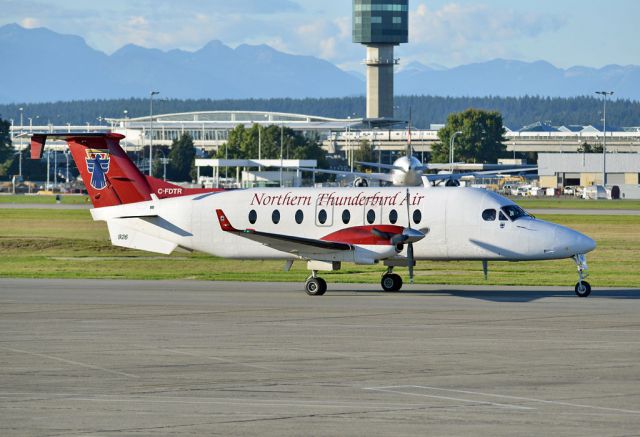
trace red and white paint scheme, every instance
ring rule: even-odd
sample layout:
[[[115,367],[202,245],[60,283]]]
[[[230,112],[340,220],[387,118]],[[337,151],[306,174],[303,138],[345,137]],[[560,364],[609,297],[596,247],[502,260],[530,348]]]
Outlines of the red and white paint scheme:
[[[369,265],[382,264],[387,267],[380,283],[385,291],[398,291],[402,285],[402,278],[393,272],[394,267],[407,266],[411,280],[416,260],[481,260],[486,275],[488,261],[513,261],[573,258],[578,266],[579,280],[574,290],[581,297],[588,296],[592,288],[585,280],[587,269],[585,254],[595,249],[595,241],[577,231],[532,217],[510,200],[486,190],[460,187],[433,187],[428,184],[421,187],[351,188],[262,188],[226,191],[209,191],[162,197],[156,194],[158,189],[133,164],[119,146],[120,134],[79,134],[55,135],[65,138],[86,185],[94,207],[91,211],[94,220],[106,220],[113,245],[167,254],[179,247],[227,258],[284,260],[287,269],[296,261],[305,261],[312,272],[305,285],[308,295],[323,295],[327,284],[316,272],[338,270],[344,262]],[[32,136],[32,158],[40,158],[47,134]],[[103,169],[104,183],[96,181],[95,168]],[[100,159],[87,160],[87,149]],[[160,188],[176,187],[165,183]]]

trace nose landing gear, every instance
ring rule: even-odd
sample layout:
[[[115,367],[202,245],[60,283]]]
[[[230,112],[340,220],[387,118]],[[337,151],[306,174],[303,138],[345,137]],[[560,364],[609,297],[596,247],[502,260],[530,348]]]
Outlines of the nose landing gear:
[[[577,267],[579,279],[575,286],[575,292],[578,297],[586,297],[590,295],[591,291],[591,287],[589,283],[583,280],[588,276],[588,267],[585,254],[577,254],[573,256],[573,258]]]

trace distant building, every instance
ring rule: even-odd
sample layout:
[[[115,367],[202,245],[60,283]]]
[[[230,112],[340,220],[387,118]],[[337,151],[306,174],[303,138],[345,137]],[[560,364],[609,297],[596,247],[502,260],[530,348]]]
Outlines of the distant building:
[[[538,158],[538,172],[540,179],[540,186],[545,187],[584,186],[602,185],[603,153],[539,153]],[[607,186],[631,184],[638,185],[640,176],[640,153],[607,153],[606,163],[607,179]]]

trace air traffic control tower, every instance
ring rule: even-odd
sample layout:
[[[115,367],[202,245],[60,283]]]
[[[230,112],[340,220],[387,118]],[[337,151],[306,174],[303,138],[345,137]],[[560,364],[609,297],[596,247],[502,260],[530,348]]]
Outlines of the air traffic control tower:
[[[394,46],[408,42],[408,0],[353,0],[353,42],[364,44],[367,48],[367,56],[365,62],[367,66],[367,93],[366,114],[368,119],[394,119],[394,67],[399,62],[394,57]]]

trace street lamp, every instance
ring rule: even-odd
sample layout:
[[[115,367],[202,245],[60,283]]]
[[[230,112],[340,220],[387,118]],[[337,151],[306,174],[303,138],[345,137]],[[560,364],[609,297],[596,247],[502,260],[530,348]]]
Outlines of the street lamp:
[[[603,186],[606,186],[607,182],[606,169],[606,109],[607,97],[615,93],[612,91],[596,91],[595,93],[603,96],[603,132],[604,136],[603,143]]]
[[[149,93],[150,97],[150,115],[149,126],[150,144],[150,151],[149,176],[152,176],[153,148],[153,133],[152,128],[153,118],[153,96],[161,93],[158,91],[152,91]]]
[[[23,138],[21,134],[20,139],[20,145],[19,166],[19,176],[22,176],[22,158],[23,142]],[[22,135],[23,131],[23,112],[24,108],[20,107],[19,109],[20,113],[20,132]]]
[[[158,150],[162,153],[163,158],[161,158],[161,162],[163,165],[163,180],[166,181],[166,167],[169,161],[170,160],[166,158],[166,155],[163,149],[162,148]]]
[[[128,110],[125,109],[123,112],[124,116],[124,122],[125,140],[124,144],[125,148],[125,153],[127,150],[127,141],[128,143],[127,134],[127,122]]]
[[[454,158],[454,141],[456,136],[462,134],[462,132],[460,131],[456,131],[452,136],[450,140],[450,148],[449,152],[450,156],[450,169],[453,174]]]
[[[284,120],[281,120],[281,129],[280,148],[280,152],[281,156],[280,163],[280,187],[283,187],[283,155],[284,135]]]

